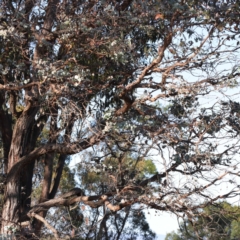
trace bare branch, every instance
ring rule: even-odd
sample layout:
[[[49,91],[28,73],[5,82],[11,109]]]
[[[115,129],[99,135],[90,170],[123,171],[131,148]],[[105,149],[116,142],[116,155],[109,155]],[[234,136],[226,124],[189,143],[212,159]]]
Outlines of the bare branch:
[[[44,224],[49,230],[53,232],[54,236],[57,240],[60,240],[60,238],[56,229],[51,226],[44,218],[37,214],[33,212],[29,213],[28,215],[30,218],[33,217],[39,220],[43,223],[44,223]]]

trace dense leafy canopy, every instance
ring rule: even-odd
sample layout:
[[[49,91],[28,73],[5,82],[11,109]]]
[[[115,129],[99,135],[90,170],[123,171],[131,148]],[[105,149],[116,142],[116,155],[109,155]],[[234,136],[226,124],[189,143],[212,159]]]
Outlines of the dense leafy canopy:
[[[17,231],[27,237],[40,236],[43,223],[57,238],[65,234],[57,225],[47,223],[45,218],[49,209],[80,203],[108,214],[119,212],[119,219],[124,217],[122,210],[147,207],[162,211],[169,211],[181,218],[185,214],[193,218],[199,209],[211,204],[219,199],[236,196],[239,190],[237,179],[239,175],[238,163],[239,155],[240,110],[239,95],[239,37],[240,5],[238,0],[215,0],[209,1],[181,0],[88,0],[18,0],[10,1],[0,0],[0,142],[1,146],[3,195],[1,233],[8,234]],[[76,174],[70,178],[74,187],[70,192],[67,184],[63,188],[64,170],[70,161]],[[97,181],[102,182],[104,187],[100,187]],[[65,170],[71,174],[72,169]]]

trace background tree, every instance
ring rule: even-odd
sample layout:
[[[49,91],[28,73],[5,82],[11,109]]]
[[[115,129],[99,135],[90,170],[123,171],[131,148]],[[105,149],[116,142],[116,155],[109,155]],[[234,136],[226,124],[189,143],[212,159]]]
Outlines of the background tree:
[[[232,239],[232,240],[240,238],[240,230],[239,226],[240,216],[240,210],[238,206],[233,206],[226,202],[222,202],[213,206],[209,206],[200,211],[201,213],[195,218],[190,220],[186,219],[180,224],[180,228],[177,233],[173,232],[168,234],[165,239],[168,240],[179,240],[184,239],[188,240],[203,239],[217,239],[226,240]]]
[[[96,209],[103,206],[110,211],[117,213],[123,210],[142,206],[175,213],[179,217],[183,217],[185,213],[190,219],[199,213],[197,209],[205,207],[220,199],[235,196],[240,191],[237,183],[239,151],[239,94],[238,90],[239,62],[239,1],[197,1],[193,0],[179,1],[175,0],[169,1],[162,0],[152,1],[133,0],[113,1],[109,0],[95,1],[56,0],[40,1],[19,0],[9,1],[1,0],[0,47],[0,127],[3,164],[2,171],[3,195],[1,233],[5,234],[17,231],[26,237],[40,236],[43,223],[58,239],[60,234],[45,218],[49,209],[81,203]],[[97,168],[98,164],[108,159],[114,159],[114,163],[108,174],[108,179],[115,179],[97,193],[86,190],[79,180],[79,188],[57,195],[64,167],[68,162],[70,155],[78,154],[80,165],[88,164],[90,159],[83,159],[87,151],[92,151],[95,160],[93,165]],[[122,161],[126,153],[130,153],[136,167],[139,162],[153,159],[158,160],[158,171],[141,177],[136,169],[129,171]],[[220,189],[227,182],[231,185],[232,189],[222,189],[220,194],[213,190],[214,185]],[[37,184],[39,188],[39,200],[35,201],[32,194]],[[97,171],[104,176],[102,170]]]
[[[139,182],[149,175],[156,173],[156,168],[151,160],[144,160],[136,162],[136,160],[132,158],[126,153],[125,154],[116,158],[112,157],[110,158],[106,158],[103,162],[99,161],[97,165],[92,163],[96,161],[96,157],[90,157],[90,162],[83,167],[83,165],[79,164],[79,168],[77,173],[81,182],[81,186],[84,186],[85,191],[87,191],[91,194],[95,194],[100,195],[107,191],[110,191],[119,187],[119,182],[115,173],[118,166],[118,161],[121,157],[121,171],[125,173],[121,177],[121,181],[129,182],[134,179]],[[88,224],[83,225],[79,231],[79,236],[85,236],[84,239],[90,238],[93,239],[126,239],[127,237],[130,239],[134,239],[138,237],[142,237],[145,239],[154,239],[155,235],[150,229],[145,217],[144,211],[138,207],[134,207],[128,206],[124,211],[117,213],[110,212],[106,207],[98,208],[95,214],[88,214],[87,218]],[[128,197],[126,194],[125,199],[116,197],[115,196],[114,203],[125,202]],[[84,207],[83,207],[85,214],[88,210]],[[97,224],[101,218],[99,226]],[[89,227],[89,226],[96,226],[93,228]],[[89,232],[85,230],[89,228]]]
[[[93,210],[83,205],[73,204],[75,205],[58,208],[54,211],[49,213],[47,217],[48,222],[52,224],[62,235],[69,235],[74,239],[124,239],[128,236],[129,239],[134,239],[138,237],[142,237],[145,239],[154,239],[156,234],[151,231],[145,217],[143,209],[127,207],[124,211],[117,213],[111,212],[104,206]],[[103,162],[99,162],[95,165],[96,158],[89,154],[85,154],[85,164],[79,164],[73,173],[69,168],[65,167],[59,187],[60,189],[60,193],[69,191],[76,186],[80,185],[86,191],[84,193],[102,195],[108,188],[108,192],[116,183],[115,175],[111,174],[115,171],[114,169],[117,165],[116,159],[112,158],[108,158]],[[130,158],[127,154],[124,154],[122,164],[124,168],[131,172],[131,176],[135,175],[138,180],[142,179],[150,174],[156,173],[156,168],[152,161],[148,160],[138,162],[136,166],[133,166],[135,160]],[[43,236],[48,237],[50,232],[45,229]],[[120,199],[115,198],[115,202],[119,203]],[[75,182],[73,178],[75,176],[79,182]],[[100,170],[104,167],[104,171]],[[56,221],[56,219],[60,219],[60,221]],[[89,163],[87,160],[89,157]]]

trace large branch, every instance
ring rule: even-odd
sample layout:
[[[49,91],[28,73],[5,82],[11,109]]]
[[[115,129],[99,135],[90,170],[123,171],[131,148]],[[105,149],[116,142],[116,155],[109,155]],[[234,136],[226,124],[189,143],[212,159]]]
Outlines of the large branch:
[[[136,199],[131,201],[126,201],[126,202],[114,205],[107,199],[117,193],[116,192],[112,192],[106,193],[103,195],[83,196],[83,194],[82,190],[78,188],[73,188],[70,192],[66,193],[59,197],[33,206],[33,207],[28,214],[42,212],[40,211],[45,211],[51,208],[51,207],[68,206],[81,202],[93,208],[97,208],[104,205],[109,209],[114,212],[118,211],[127,206],[134,204],[136,201]]]
[[[21,90],[22,89],[26,89],[36,85],[40,85],[40,83],[38,82],[34,82],[24,85],[8,84],[5,85],[1,84],[0,85],[0,90],[15,91]]]
[[[84,196],[82,190],[78,188],[74,188],[69,192],[64,194],[57,198],[38,204],[34,206],[33,207],[30,211],[30,213],[33,212],[38,212],[45,211],[51,208],[51,207],[62,206],[69,206],[79,202],[83,202],[93,208],[96,208],[103,205],[106,200],[107,202],[108,197],[110,197],[117,192],[113,192],[107,193],[104,195]]]
[[[186,60],[187,61],[182,62],[178,62],[167,68],[167,69],[162,75],[162,84],[164,84],[166,83],[166,79],[168,75],[171,71],[177,67],[183,67],[189,64],[193,58],[194,59],[197,56],[204,45],[211,36],[213,34],[215,27],[212,27],[209,32],[208,34],[203,40],[197,48],[194,53],[189,56]]]
[[[160,64],[164,56],[164,53],[167,47],[171,44],[172,40],[173,33],[171,31],[165,38],[162,46],[159,47],[159,51],[158,52],[159,56],[155,59],[153,60],[151,64],[144,68],[144,69],[137,79],[133,82],[127,85],[124,90],[126,91],[130,91],[131,90],[135,87],[140,83],[142,82],[144,78],[149,72],[151,70],[159,64]]]
[[[22,168],[36,159],[41,156],[48,153],[54,152],[62,154],[69,154],[69,155],[77,153],[92,146],[100,141],[105,136],[101,135],[95,135],[91,137],[80,142],[60,144],[47,144],[36,149],[31,152],[27,155],[23,156],[17,163],[13,165],[8,174],[7,181],[8,182],[14,179],[18,176],[18,174]]]

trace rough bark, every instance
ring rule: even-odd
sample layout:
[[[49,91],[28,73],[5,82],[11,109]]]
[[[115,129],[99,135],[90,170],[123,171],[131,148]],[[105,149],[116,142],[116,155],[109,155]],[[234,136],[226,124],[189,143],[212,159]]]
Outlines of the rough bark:
[[[7,183],[6,186],[4,198],[4,204],[2,216],[2,233],[9,233],[11,226],[15,228],[20,219],[22,214],[26,211],[26,207],[30,208],[30,199],[26,200],[31,192],[32,188],[32,177],[33,171],[34,161],[32,161],[27,168],[21,168],[21,171],[18,172],[18,177],[13,181]],[[36,108],[33,108],[28,111],[23,113],[16,121],[12,137],[11,145],[8,158],[8,163],[7,167],[8,171],[18,162],[20,158],[32,150],[34,143],[31,144],[32,137],[32,133],[33,125],[35,121]]]
[[[1,90],[0,93],[0,119],[1,119],[0,123],[0,127],[2,135],[3,149],[4,167],[4,173],[7,173],[7,168],[8,156],[10,149],[11,142],[12,136],[12,119],[11,115],[7,113],[8,112],[3,109],[4,100],[5,102],[4,95],[4,94]]]

